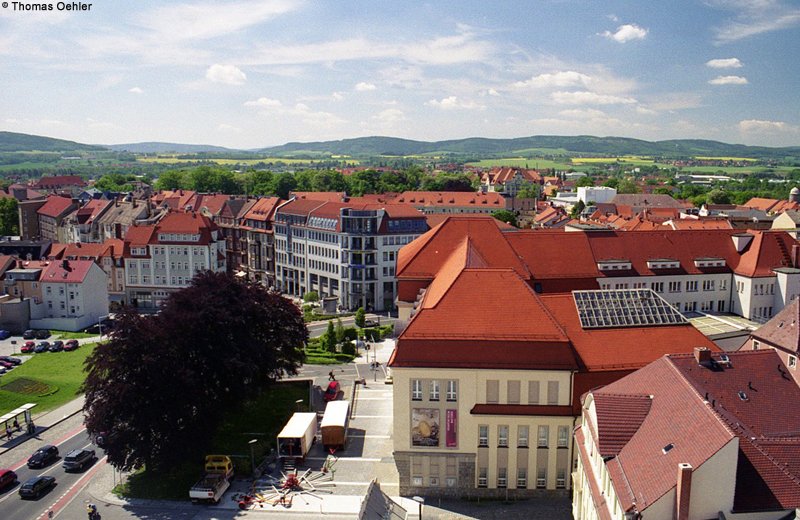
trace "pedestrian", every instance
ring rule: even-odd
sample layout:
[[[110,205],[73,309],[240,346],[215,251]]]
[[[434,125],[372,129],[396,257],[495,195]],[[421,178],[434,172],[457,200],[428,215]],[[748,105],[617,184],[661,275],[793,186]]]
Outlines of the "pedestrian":
[[[21,429],[19,425],[18,420],[15,418],[13,422],[13,426],[16,431],[20,431]]]
[[[10,440],[12,436],[12,434],[11,430],[7,424],[6,425],[6,434],[7,440]]]
[[[329,373],[329,381],[334,381],[336,380],[332,369]]]

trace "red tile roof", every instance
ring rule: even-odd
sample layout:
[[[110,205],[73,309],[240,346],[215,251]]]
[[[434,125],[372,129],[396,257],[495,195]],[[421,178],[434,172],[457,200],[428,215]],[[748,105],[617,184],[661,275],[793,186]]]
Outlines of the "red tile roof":
[[[85,204],[85,205],[78,209],[76,216],[79,222],[83,224],[89,224],[107,209],[114,202],[110,200],[98,199],[92,199]]]
[[[438,192],[416,191],[407,191],[398,195],[394,200],[395,203],[405,203],[417,206],[427,207],[434,206],[481,207],[496,209],[504,209],[506,206],[506,200],[500,193],[492,192],[487,193],[477,192]]]
[[[594,395],[596,410],[597,425],[590,425],[596,429],[594,438],[598,440],[598,450],[602,458],[618,455],[624,447],[637,431],[649,413],[652,402],[650,395],[621,394],[621,395],[599,392]]]
[[[779,509],[794,509],[800,505],[800,411],[786,404],[800,401],[800,388],[782,369],[780,358],[773,350],[727,353],[732,365],[716,363],[708,367],[699,365],[692,354],[680,354],[667,356],[620,380],[594,392],[592,396],[653,395],[650,411],[614,459],[607,464],[624,510],[634,505],[642,512],[676,485],[675,470],[678,463],[689,463],[696,469],[738,437],[739,445],[733,512],[750,512]],[[615,421],[622,421],[628,413],[613,409],[613,401],[594,400],[599,414],[623,414]],[[611,429],[614,435],[619,436],[619,429]],[[673,445],[666,453],[661,448]]]
[[[252,207],[245,213],[243,217],[245,220],[268,221],[272,219],[276,208],[284,201],[278,197],[263,197],[258,199]]]
[[[57,218],[63,215],[73,207],[73,202],[71,198],[52,195],[47,197],[47,202],[42,207],[38,209],[37,214],[53,218]]]
[[[231,199],[231,195],[219,194],[199,194],[195,197],[193,211],[199,211],[206,208],[210,214],[214,216],[218,215],[227,201]]]
[[[49,176],[43,177],[33,184],[33,187],[39,189],[54,189],[66,186],[75,186],[82,187],[88,185],[80,176],[74,175],[67,175],[65,176]]]
[[[67,261],[53,261],[42,271],[40,281],[42,283],[82,283],[86,277],[94,262],[90,260],[69,260]]]
[[[790,352],[800,352],[800,299],[797,298],[793,300],[771,319],[766,323],[751,333],[752,337],[782,348]]]

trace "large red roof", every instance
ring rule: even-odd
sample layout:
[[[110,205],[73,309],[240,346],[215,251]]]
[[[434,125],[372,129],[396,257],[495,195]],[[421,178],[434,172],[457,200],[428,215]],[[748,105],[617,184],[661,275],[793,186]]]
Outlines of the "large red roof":
[[[65,176],[49,176],[43,177],[36,182],[33,186],[40,189],[54,189],[66,186],[73,186],[82,187],[88,185],[80,176],[74,175],[67,175]]]
[[[94,263],[92,260],[67,260],[63,261],[53,261],[42,271],[40,281],[42,283],[82,283]]]
[[[69,210],[73,206],[73,202],[71,198],[52,195],[47,197],[47,201],[43,206],[38,209],[37,214],[54,218],[61,216]]]

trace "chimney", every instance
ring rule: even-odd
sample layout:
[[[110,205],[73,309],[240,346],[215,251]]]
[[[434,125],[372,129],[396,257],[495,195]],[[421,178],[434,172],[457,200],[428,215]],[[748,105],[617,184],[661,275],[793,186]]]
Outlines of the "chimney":
[[[65,270],[70,270],[69,260],[68,259],[64,259],[63,261],[62,259],[62,268]]]
[[[798,258],[800,255],[800,245],[796,244],[792,245],[791,253],[792,267],[797,269],[798,265]]]
[[[705,365],[709,364],[711,361],[711,352],[708,348],[704,347],[694,347],[694,356],[698,364]]]
[[[688,520],[689,518],[691,491],[692,467],[689,463],[679,463],[678,468],[676,494],[676,502],[673,516],[674,520]]]

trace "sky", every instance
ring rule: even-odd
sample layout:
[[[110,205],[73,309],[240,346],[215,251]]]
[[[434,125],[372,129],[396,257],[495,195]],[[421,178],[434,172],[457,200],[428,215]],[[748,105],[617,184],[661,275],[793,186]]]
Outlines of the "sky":
[[[800,2],[787,0],[625,1],[606,0],[452,1],[330,1],[274,0],[196,1],[100,0],[84,11],[61,11],[55,1],[49,11],[23,10],[18,1],[0,9],[0,130],[37,134],[96,144],[160,141],[205,144],[250,149],[299,141],[315,141],[381,135],[429,141],[470,137],[518,137],[534,135],[581,135],[620,136],[651,140],[695,138],[765,146],[798,146],[800,137]]]

